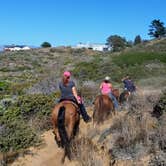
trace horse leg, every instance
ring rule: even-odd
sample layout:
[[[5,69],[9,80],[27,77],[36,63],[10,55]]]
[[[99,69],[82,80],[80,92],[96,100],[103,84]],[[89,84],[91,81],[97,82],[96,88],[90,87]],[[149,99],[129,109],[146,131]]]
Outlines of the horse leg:
[[[61,141],[59,133],[57,128],[55,127],[54,126],[53,133],[55,136],[54,138],[59,148],[60,146],[61,148]]]
[[[66,153],[64,149],[62,160],[61,158],[61,163],[64,163],[65,161]]]
[[[71,144],[71,141],[74,136],[74,132],[73,134],[74,130],[74,128],[75,124],[74,121],[76,120],[72,119],[71,122],[72,123],[69,123],[66,130],[68,138],[68,142],[69,140],[68,145],[69,146],[65,147],[65,156],[67,156],[70,161],[71,159],[71,148],[70,150],[71,146],[70,148]]]
[[[75,125],[74,124],[73,134],[73,138],[75,135],[76,137],[79,132],[79,125],[80,121],[78,116],[78,119]]]

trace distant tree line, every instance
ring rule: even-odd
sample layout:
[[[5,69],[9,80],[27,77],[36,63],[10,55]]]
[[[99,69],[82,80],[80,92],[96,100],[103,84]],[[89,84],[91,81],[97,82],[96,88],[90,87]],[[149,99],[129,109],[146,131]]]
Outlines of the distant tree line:
[[[108,37],[106,41],[107,41],[106,44],[110,46],[112,49],[112,51],[120,51],[127,47],[133,47],[131,46],[139,44],[145,41],[143,40],[142,40],[140,35],[137,35],[132,43],[132,41],[127,41],[125,38],[118,35],[112,35]],[[150,27],[148,35],[151,37],[155,38],[159,38],[164,37],[166,36],[166,27],[165,27],[163,22],[162,22],[158,19],[159,20],[155,19],[151,22],[151,23],[149,27]]]
[[[128,41],[124,38],[126,37],[122,37],[118,35],[113,35],[109,36],[106,40],[106,44],[110,46],[112,49],[112,51],[120,51],[126,48],[127,47],[133,47],[131,46],[139,44],[141,43],[145,41],[146,40],[142,40],[140,35],[137,35],[134,40],[135,41]],[[160,38],[166,36],[166,27],[165,27],[163,22],[158,19],[154,19],[149,26],[149,31],[148,35],[151,37],[156,38]],[[41,46],[42,47],[44,48],[51,47],[51,44],[50,43],[45,41],[45,42],[42,43]]]

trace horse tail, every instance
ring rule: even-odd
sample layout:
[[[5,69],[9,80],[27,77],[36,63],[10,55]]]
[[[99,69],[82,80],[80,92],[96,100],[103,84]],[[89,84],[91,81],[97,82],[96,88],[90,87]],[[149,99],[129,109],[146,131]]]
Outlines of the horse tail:
[[[99,124],[102,120],[103,122],[103,111],[102,113],[103,109],[103,96],[99,96],[99,100],[98,111],[98,122]]]
[[[62,106],[59,108],[58,117],[58,130],[61,140],[62,147],[65,148],[65,156],[66,154],[69,158],[70,160],[70,141],[67,134],[65,126],[65,108],[66,107]]]

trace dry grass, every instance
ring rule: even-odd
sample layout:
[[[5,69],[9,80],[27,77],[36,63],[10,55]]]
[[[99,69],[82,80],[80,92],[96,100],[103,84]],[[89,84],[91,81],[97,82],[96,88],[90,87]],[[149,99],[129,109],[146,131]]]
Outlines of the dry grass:
[[[80,166],[93,166],[91,165],[98,166],[103,166],[103,160],[101,156],[99,156],[99,153],[97,148],[90,139],[82,137],[83,138],[79,138],[73,143],[72,150],[72,154],[74,158],[75,159],[79,162]]]
[[[129,104],[129,109],[125,116],[122,118],[117,117],[114,121],[113,124],[110,129],[114,140],[113,143],[113,147],[109,147],[113,149],[113,154],[119,159],[123,159],[126,157],[132,158],[136,158],[137,159],[149,154],[149,153],[153,153],[160,149],[160,143],[161,141],[162,147],[165,147],[165,139],[163,139],[165,135],[165,129],[166,129],[164,125],[160,125],[157,119],[151,116],[151,113],[155,104],[155,103],[158,98],[158,96],[136,96],[138,95],[131,97]],[[158,135],[157,137],[155,136]]]

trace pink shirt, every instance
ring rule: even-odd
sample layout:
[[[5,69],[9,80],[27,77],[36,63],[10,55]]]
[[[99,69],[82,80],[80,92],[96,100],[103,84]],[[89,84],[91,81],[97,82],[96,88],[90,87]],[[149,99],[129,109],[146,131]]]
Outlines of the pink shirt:
[[[107,83],[103,82],[100,87],[101,89],[101,93],[103,94],[107,94],[111,92],[112,86],[110,83]]]

